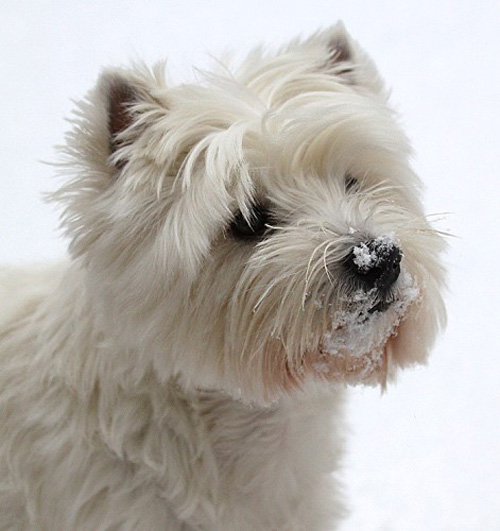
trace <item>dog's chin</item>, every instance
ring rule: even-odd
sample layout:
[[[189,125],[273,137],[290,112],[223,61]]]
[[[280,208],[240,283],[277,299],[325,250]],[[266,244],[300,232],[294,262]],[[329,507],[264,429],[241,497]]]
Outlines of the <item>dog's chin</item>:
[[[330,332],[312,358],[311,368],[315,376],[328,381],[355,385],[359,384],[370,385],[385,384],[388,360],[390,356],[391,345],[397,335],[397,324],[378,342],[368,341],[366,345],[358,350],[354,350],[348,345],[339,345]],[[342,335],[343,331],[337,330],[337,335]]]
[[[311,367],[316,376],[324,379],[353,385],[358,384],[372,385],[385,384],[388,362],[393,344],[396,338],[400,324],[405,320],[410,310],[419,299],[419,292],[409,274],[404,276],[392,296],[381,298],[372,293],[355,293],[344,309],[337,311],[330,326],[324,334],[314,355],[311,356]]]

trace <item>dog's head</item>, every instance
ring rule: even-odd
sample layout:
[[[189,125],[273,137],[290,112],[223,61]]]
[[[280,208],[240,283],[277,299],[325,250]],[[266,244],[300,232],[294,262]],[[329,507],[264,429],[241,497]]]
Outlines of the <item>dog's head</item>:
[[[440,293],[444,274],[438,258],[443,246],[442,238],[429,226],[421,207],[419,181],[408,164],[410,149],[393,113],[387,106],[387,94],[372,62],[339,24],[304,41],[296,41],[272,55],[257,50],[238,68],[204,75],[200,83],[170,87],[165,83],[161,66],[151,72],[142,66],[104,72],[97,87],[80,106],[66,149],[68,167],[78,169],[73,179],[54,195],[65,205],[64,223],[71,238],[71,253],[88,272],[89,294],[102,309],[103,325],[125,348],[139,351],[136,362],[145,373],[151,369],[162,379],[176,375],[187,385],[217,388],[249,400],[267,402],[312,380],[355,383],[382,383],[397,368],[424,361],[445,315]]]

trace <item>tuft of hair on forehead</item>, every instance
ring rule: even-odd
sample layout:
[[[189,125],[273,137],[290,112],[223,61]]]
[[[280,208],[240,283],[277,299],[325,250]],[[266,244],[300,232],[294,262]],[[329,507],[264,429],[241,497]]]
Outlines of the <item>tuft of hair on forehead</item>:
[[[358,50],[342,23],[337,24],[304,40],[299,39],[274,52],[253,51],[237,68],[221,67],[217,73],[203,73],[202,84],[190,84],[167,88],[157,69],[150,71],[143,65],[135,65],[130,69],[117,69],[104,72],[100,86],[104,88],[108,127],[110,160],[115,169],[122,170],[129,160],[127,147],[139,137],[144,136],[135,152],[145,155],[169,172],[176,168],[182,171],[183,185],[189,185],[195,166],[201,161],[221,175],[229,175],[227,166],[244,167],[242,148],[249,136],[263,137],[267,117],[298,97],[304,97],[301,103],[306,103],[307,94],[321,94],[350,92],[356,85]],[[222,154],[223,146],[231,146],[230,152]],[[164,106],[167,97],[169,101],[168,109]]]

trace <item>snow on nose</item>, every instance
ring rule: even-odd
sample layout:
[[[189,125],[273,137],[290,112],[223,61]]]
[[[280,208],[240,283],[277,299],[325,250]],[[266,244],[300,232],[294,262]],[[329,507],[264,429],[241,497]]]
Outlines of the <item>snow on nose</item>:
[[[375,287],[380,294],[386,294],[397,280],[400,274],[400,265],[402,253],[395,240],[392,235],[384,235],[368,241],[359,243],[353,247],[346,261],[346,265],[365,291],[370,291]]]

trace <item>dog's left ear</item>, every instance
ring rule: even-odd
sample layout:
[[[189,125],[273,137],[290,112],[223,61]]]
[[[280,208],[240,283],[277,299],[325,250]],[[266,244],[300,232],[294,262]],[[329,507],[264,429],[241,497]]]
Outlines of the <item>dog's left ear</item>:
[[[341,21],[324,31],[312,36],[309,42],[315,46],[319,45],[324,58],[320,61],[325,71],[336,77],[339,81],[352,86],[364,87],[383,99],[387,99],[388,95],[383,82],[372,59],[350,35]]]
[[[346,81],[354,81],[351,78],[353,72],[354,50],[351,42],[351,38],[342,22],[339,22],[323,35],[326,41],[327,55],[327,67],[334,68],[335,74],[346,78]]]

